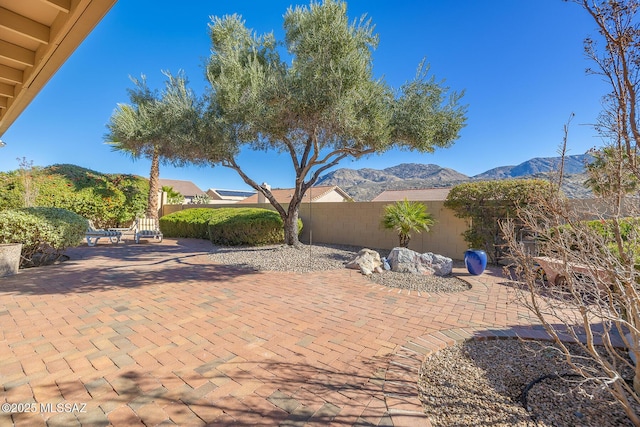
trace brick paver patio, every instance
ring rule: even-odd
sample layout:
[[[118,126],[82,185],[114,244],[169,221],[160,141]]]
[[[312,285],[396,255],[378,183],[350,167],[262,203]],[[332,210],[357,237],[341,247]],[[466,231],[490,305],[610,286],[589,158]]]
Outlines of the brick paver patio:
[[[161,244],[102,244],[69,250],[70,260],[59,265],[19,271],[18,275],[0,279],[0,376],[3,388],[1,403],[14,404],[0,412],[0,425],[33,426],[111,425],[318,426],[411,426],[430,425],[421,409],[416,386],[420,364],[428,353],[473,336],[539,335],[528,312],[513,302],[513,290],[503,282],[499,270],[489,270],[479,277],[462,274],[474,287],[469,291],[451,294],[428,294],[385,288],[372,283],[355,271],[348,269],[306,274],[248,271],[210,263],[207,253],[211,245],[206,241],[188,239],[166,240]]]

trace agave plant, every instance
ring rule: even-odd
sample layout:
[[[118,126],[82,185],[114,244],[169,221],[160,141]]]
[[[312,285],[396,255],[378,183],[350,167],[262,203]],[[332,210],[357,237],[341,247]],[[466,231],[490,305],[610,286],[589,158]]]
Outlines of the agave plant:
[[[386,229],[390,229],[396,231],[399,237],[399,243],[401,247],[407,247],[411,238],[411,233],[415,231],[420,232],[424,231],[428,232],[435,222],[431,214],[427,213],[426,206],[422,203],[409,201],[405,199],[394,204],[386,205],[384,209],[384,214],[381,221],[381,226]]]

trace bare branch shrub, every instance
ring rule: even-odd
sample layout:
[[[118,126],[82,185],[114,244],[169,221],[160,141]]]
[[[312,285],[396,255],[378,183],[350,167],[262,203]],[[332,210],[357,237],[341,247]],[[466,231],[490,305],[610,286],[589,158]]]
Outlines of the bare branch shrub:
[[[510,273],[522,284],[520,296],[523,303],[535,313],[563,353],[569,366],[587,381],[591,381],[606,389],[622,404],[627,415],[634,425],[640,425],[640,367],[626,356],[640,361],[640,206],[638,148],[639,135],[636,92],[640,83],[640,30],[638,26],[639,0],[574,0],[594,19],[600,37],[585,39],[585,53],[598,67],[587,71],[601,76],[611,85],[611,92],[603,98],[603,110],[595,127],[603,140],[603,147],[592,150],[594,162],[587,166],[589,177],[587,183],[598,197],[592,201],[568,201],[559,191],[547,197],[541,197],[519,211],[519,219],[537,241],[536,252],[526,248],[519,242],[513,221],[501,223],[513,261]],[[588,355],[589,362],[562,344],[571,339]],[[540,266],[546,266],[546,281]]]

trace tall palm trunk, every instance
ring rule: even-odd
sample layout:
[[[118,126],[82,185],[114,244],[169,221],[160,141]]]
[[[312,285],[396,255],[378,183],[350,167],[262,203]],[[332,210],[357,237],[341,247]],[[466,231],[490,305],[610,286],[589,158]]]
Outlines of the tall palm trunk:
[[[149,192],[146,216],[150,218],[158,219],[158,199],[160,187],[159,184],[159,150],[154,146],[149,179]]]

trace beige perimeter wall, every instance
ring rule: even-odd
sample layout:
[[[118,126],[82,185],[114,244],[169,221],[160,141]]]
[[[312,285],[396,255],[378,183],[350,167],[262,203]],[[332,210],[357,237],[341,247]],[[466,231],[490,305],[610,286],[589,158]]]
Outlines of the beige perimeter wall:
[[[390,202],[331,202],[327,203],[306,203],[301,205],[299,213],[304,225],[300,240],[305,243],[321,243],[342,244],[381,249],[390,249],[398,245],[398,236],[392,231],[382,229],[379,224],[384,208]],[[424,203],[437,222],[428,233],[413,234],[409,248],[422,253],[433,252],[455,259],[463,259],[467,245],[461,235],[467,228],[467,222],[454,216],[452,211],[444,207],[442,201],[429,201]],[[273,209],[270,203],[265,204],[221,205],[165,205],[162,209],[162,215],[189,208],[254,207]]]

